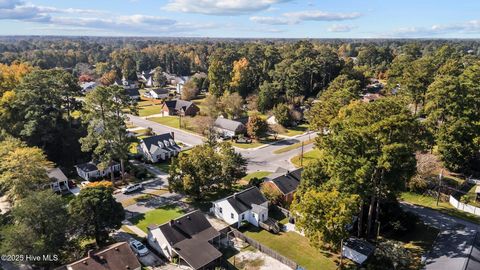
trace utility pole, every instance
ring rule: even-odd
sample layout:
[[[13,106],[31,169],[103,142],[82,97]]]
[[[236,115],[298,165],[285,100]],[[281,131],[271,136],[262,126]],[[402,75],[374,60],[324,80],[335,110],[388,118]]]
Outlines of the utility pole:
[[[443,169],[442,169],[439,175],[439,181],[437,193],[437,199],[436,203],[437,207],[439,205],[440,195],[441,188],[443,175]]]
[[[304,151],[304,143],[302,140],[301,153],[301,167],[303,167],[303,163]]]

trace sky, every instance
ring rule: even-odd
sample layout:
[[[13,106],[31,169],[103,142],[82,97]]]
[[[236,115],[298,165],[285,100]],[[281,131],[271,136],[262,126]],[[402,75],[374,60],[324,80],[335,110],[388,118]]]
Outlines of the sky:
[[[202,37],[255,38],[480,38],[480,0],[319,0],[315,1],[285,0],[81,0],[0,0],[0,35],[60,35],[83,36],[123,36]]]

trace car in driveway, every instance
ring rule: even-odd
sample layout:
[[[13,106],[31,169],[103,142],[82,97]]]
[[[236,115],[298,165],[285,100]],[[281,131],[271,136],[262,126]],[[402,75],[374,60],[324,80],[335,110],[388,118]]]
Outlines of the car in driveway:
[[[126,187],[122,188],[122,193],[125,194],[137,191],[141,189],[142,189],[142,184],[132,184],[128,185]]]
[[[146,246],[139,241],[134,239],[133,239],[129,242],[130,246],[134,252],[136,254],[139,256],[144,256],[148,254],[149,254],[150,251],[148,250]]]

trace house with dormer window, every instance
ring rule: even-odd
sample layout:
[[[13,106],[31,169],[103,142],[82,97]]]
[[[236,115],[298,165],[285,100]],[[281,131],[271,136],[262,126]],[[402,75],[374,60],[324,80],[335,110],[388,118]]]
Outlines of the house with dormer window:
[[[175,141],[172,133],[164,133],[166,134],[157,135],[141,139],[138,147],[139,153],[143,156],[145,160],[155,163],[161,161],[167,160],[174,156],[177,156],[181,150],[181,147],[177,145]]]

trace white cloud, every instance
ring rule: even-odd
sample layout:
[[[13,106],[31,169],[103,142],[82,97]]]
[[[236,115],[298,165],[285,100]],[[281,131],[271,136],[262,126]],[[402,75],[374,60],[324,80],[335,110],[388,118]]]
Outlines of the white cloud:
[[[292,0],[171,0],[164,8],[165,10],[189,13],[195,13],[215,15],[229,15],[250,13],[269,9],[273,5],[279,3],[288,2]]]
[[[139,14],[129,15],[118,15],[108,12],[96,10],[68,8],[64,9],[54,7],[38,6],[30,4],[26,4],[22,1],[6,0],[0,0],[0,20],[10,20],[34,22],[40,23],[46,26],[45,29],[50,29],[67,28],[73,31],[104,31],[110,33],[119,33],[128,34],[128,33],[152,35],[162,33],[169,33],[193,31],[197,29],[207,29],[216,27],[216,25],[206,23],[202,24],[195,24],[184,22],[179,22],[173,19],[157,16],[152,16]]]
[[[293,12],[285,13],[280,16],[275,17],[271,16],[254,16],[250,17],[250,20],[261,24],[282,25],[297,24],[306,21],[342,21],[355,19],[360,17],[362,15],[356,12],[350,13],[336,13],[326,12],[318,10],[312,10],[310,11],[305,11]]]
[[[332,32],[349,32],[354,29],[358,27],[355,26],[347,25],[336,24],[334,25],[330,25],[332,26],[328,27],[327,31]]]
[[[480,20],[472,20],[463,23],[443,25],[433,25],[429,27],[408,27],[400,28],[388,34],[388,36],[401,37],[431,37],[440,35],[451,34],[475,34],[480,33]]]

